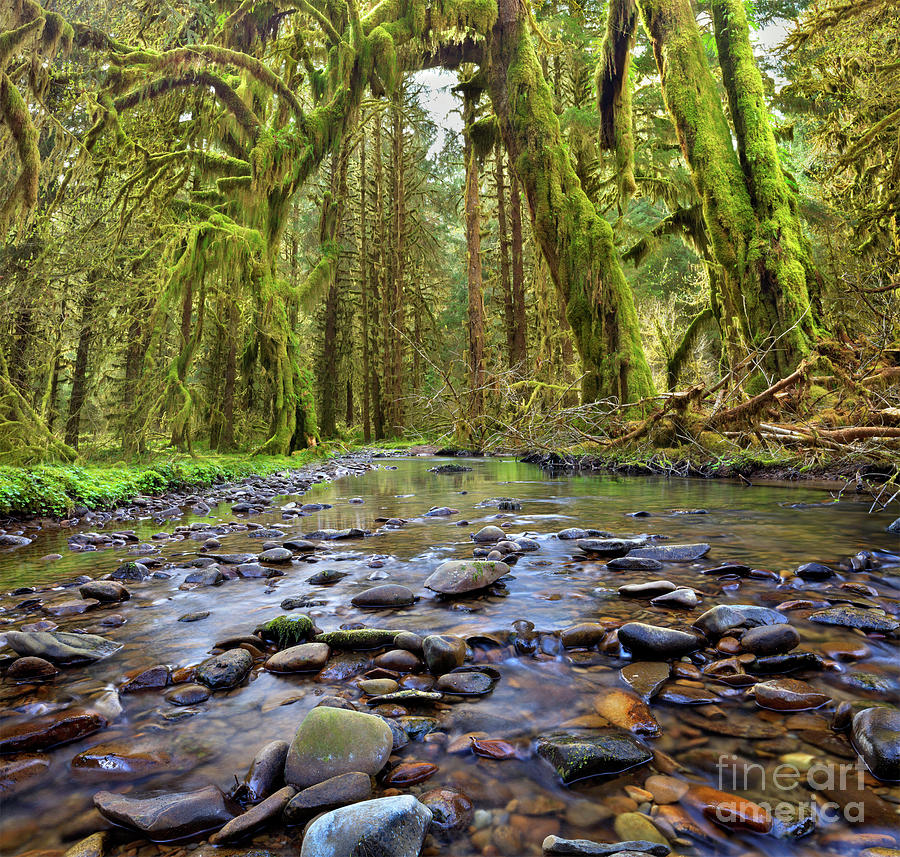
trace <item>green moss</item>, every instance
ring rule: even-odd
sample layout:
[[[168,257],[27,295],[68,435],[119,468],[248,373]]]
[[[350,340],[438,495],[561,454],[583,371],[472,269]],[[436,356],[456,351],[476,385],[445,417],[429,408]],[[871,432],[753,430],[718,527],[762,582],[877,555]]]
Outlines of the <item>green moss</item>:
[[[293,614],[275,617],[262,625],[256,630],[265,639],[270,639],[275,641],[280,649],[291,647],[307,641],[316,631],[313,620],[309,616],[302,614]]]
[[[334,648],[354,651],[359,650],[367,650],[392,645],[397,634],[402,632],[398,630],[388,630],[369,628],[341,630],[319,634],[315,638],[315,642],[323,642]]]

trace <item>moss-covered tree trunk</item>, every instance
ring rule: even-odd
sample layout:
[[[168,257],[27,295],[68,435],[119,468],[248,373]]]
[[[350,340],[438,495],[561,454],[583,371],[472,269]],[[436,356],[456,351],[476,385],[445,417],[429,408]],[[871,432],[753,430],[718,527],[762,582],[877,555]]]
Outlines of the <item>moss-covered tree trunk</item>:
[[[581,187],[559,127],[552,98],[529,33],[528,16],[524,0],[498,0],[498,17],[488,40],[490,94],[507,150],[527,197],[535,235],[566,308],[566,313],[583,363],[582,397],[585,402],[613,396],[623,403],[654,393],[654,385],[641,343],[640,330],[632,295],[616,254],[611,226],[599,215]]]
[[[717,280],[721,327],[724,343],[733,360],[740,359],[752,348],[766,351],[765,368],[780,375],[787,374],[809,349],[815,328],[806,281],[808,255],[776,152],[758,71],[753,59],[740,2],[714,2],[717,37],[723,57],[723,74],[732,99],[741,158],[734,149],[731,132],[706,55],[691,0],[636,0],[649,33],[661,79],[666,106],[671,115],[703,207],[703,214],[720,276]]]
[[[524,246],[522,226],[521,197],[518,179],[514,169],[510,166],[510,203],[512,296],[514,327],[511,360],[512,365],[518,366],[523,373],[526,371],[527,351],[527,325],[524,266]]]
[[[482,264],[481,253],[480,173],[478,157],[471,136],[471,127],[475,119],[476,104],[481,92],[467,87],[464,91],[464,105],[463,109],[465,182],[464,207],[467,259],[467,273],[468,295],[467,319],[469,403],[470,416],[480,416],[484,409],[484,353],[485,343]]]

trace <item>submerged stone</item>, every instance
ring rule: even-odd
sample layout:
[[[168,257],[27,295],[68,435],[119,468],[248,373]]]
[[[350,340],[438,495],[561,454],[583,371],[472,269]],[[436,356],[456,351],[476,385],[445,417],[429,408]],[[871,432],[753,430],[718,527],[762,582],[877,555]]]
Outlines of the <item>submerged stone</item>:
[[[615,774],[649,762],[654,754],[629,733],[621,729],[595,730],[588,734],[579,735],[560,732],[540,737],[537,743],[537,754],[549,762],[566,785],[585,778]]]

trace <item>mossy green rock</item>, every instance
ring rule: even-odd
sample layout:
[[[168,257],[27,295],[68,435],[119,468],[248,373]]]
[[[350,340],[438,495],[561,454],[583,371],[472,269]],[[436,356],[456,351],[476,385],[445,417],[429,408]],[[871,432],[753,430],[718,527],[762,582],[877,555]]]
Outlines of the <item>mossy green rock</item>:
[[[455,595],[486,588],[511,571],[510,567],[503,562],[492,561],[451,560],[441,564],[424,582],[425,587],[440,594]]]
[[[393,645],[394,639],[402,631],[370,628],[341,630],[319,634],[315,637],[315,642],[328,644],[332,648],[352,651],[373,649]]]
[[[541,737],[537,744],[537,754],[549,762],[566,785],[590,777],[614,774],[648,762],[653,758],[653,754],[629,733],[619,729],[595,730],[589,734],[554,733]]]
[[[329,707],[319,707],[311,710],[301,723],[288,751],[285,767],[285,778],[288,783],[302,789],[342,774],[356,771],[372,775],[378,773],[386,762],[393,746],[393,735],[387,724],[379,717],[364,713]]]

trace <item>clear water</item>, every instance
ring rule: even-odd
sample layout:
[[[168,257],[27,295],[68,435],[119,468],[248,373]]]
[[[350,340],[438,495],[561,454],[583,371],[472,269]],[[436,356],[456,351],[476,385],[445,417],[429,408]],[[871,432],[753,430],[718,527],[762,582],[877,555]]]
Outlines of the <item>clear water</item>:
[[[117,656],[90,666],[63,670],[50,685],[2,685],[2,717],[14,719],[67,705],[104,708],[127,672],[163,663],[182,668],[204,660],[217,640],[252,632],[259,623],[282,612],[278,604],[288,596],[312,595],[326,604],[307,611],[325,631],[356,622],[428,633],[493,634],[502,642],[516,620],[532,621],[538,631],[553,632],[581,621],[647,621],[679,628],[718,602],[776,605],[795,598],[824,599],[845,581],[874,585],[885,608],[896,613],[898,593],[862,571],[821,583],[744,580],[737,585],[698,574],[698,569],[733,561],[782,573],[810,560],[836,564],[863,549],[898,552],[898,538],[884,532],[891,516],[868,513],[868,504],[849,495],[833,504],[829,493],[804,487],[749,487],[731,482],[579,475],[549,476],[533,466],[502,459],[459,460],[473,471],[443,476],[427,470],[445,459],[390,459],[361,477],[344,478],[283,500],[334,504],[308,517],[283,521],[276,501],[269,513],[242,518],[219,506],[208,521],[247,521],[279,528],[290,538],[325,527],[371,529],[374,536],[335,544],[314,563],[295,562],[281,578],[233,581],[181,592],[182,576],[129,585],[132,601],[57,621],[62,630],[85,629],[125,644]],[[97,789],[186,789],[214,783],[226,790],[243,774],[257,749],[274,738],[290,739],[305,713],[328,693],[360,698],[354,680],[268,674],[257,665],[246,685],[211,697],[194,716],[172,722],[161,715],[172,712],[159,690],[119,696],[122,711],[105,731],[50,751],[49,773],[3,801],[0,852],[7,854],[64,847],[67,839],[98,829],[90,800]],[[654,765],[566,789],[537,757],[502,762],[447,752],[440,740],[413,741],[398,754],[405,760],[433,761],[441,770],[429,780],[408,790],[417,793],[443,784],[460,788],[503,823],[509,803],[520,854],[538,853],[545,833],[615,841],[611,815],[631,807],[623,787],[642,784]],[[593,697],[604,687],[621,686],[617,671],[628,661],[597,653],[566,653],[548,644],[543,655],[520,655],[510,645],[477,648],[476,659],[495,662],[503,677],[490,697],[438,712],[441,730],[452,738],[473,729],[517,741],[526,752],[531,738],[593,711]],[[742,689],[707,684],[722,697],[716,706],[731,720],[771,722],[783,730],[778,738],[758,741],[705,733],[685,716],[686,706],[652,703],[663,734],[651,746],[681,763],[680,777],[715,785],[715,777],[698,764],[696,751],[734,752],[769,763],[793,751],[841,760],[815,744],[817,735],[828,733],[828,709],[794,714],[760,711]],[[472,556],[471,533],[488,523],[502,523],[510,533],[531,535],[541,542],[541,551],[523,556],[499,590],[479,598],[448,603],[422,588],[422,582],[442,560]],[[69,530],[47,529],[28,548],[0,552],[0,591],[31,584],[45,602],[79,597],[65,582],[82,573],[97,578],[133,556],[123,549],[75,554],[66,547]],[[602,563],[579,560],[573,544],[552,535],[573,525],[624,534],[657,533],[676,543],[706,541],[713,549],[700,563],[670,564],[663,573],[612,572]],[[857,631],[813,625],[794,612],[791,619],[803,638],[801,648],[822,653],[822,645],[869,646],[869,658],[800,676],[838,701],[866,696],[849,685],[848,675],[862,671],[880,678],[879,698],[900,701],[900,667],[895,640],[866,639]],[[76,774],[68,763],[86,747],[112,742],[161,745],[177,751],[178,763],[149,777],[111,782]],[[711,840],[694,842],[695,853],[820,854],[826,837],[848,831],[840,820],[799,841],[729,834],[708,825]],[[598,595],[596,590],[662,577],[703,591],[703,604],[690,610],[657,609],[646,602]],[[413,607],[395,610],[360,610],[349,605],[355,593],[384,582],[406,584],[422,597]],[[44,617],[15,607],[26,595],[0,600],[0,632]],[[198,541],[161,541],[162,555],[174,565],[196,556]],[[260,541],[241,531],[223,536],[221,552],[259,552]],[[485,834],[441,845],[441,854],[481,854]],[[258,834],[253,844],[292,852],[300,835]],[[306,578],[329,567],[349,574],[329,587],[312,586]],[[134,528],[143,542],[161,527],[148,520],[108,525],[107,529]],[[505,513],[478,504],[493,497],[515,497],[522,510]],[[867,786],[888,800],[900,801],[900,792],[870,779]],[[422,518],[429,507],[447,505],[460,512],[448,518]],[[128,620],[119,628],[102,628],[100,618],[114,611]],[[379,530],[378,517],[409,519],[402,529]],[[209,609],[210,618],[194,623],[177,622],[179,615]],[[377,555],[389,577],[372,581],[370,562]],[[602,808],[585,822],[584,801]],[[884,820],[855,831],[884,832]],[[708,515],[671,514],[701,507]],[[53,563],[40,558],[54,552],[64,556]],[[636,510],[650,511],[651,517],[628,517]],[[690,706],[693,717],[711,706]],[[536,800],[551,812],[537,816]],[[183,846],[158,846],[173,853]]]

